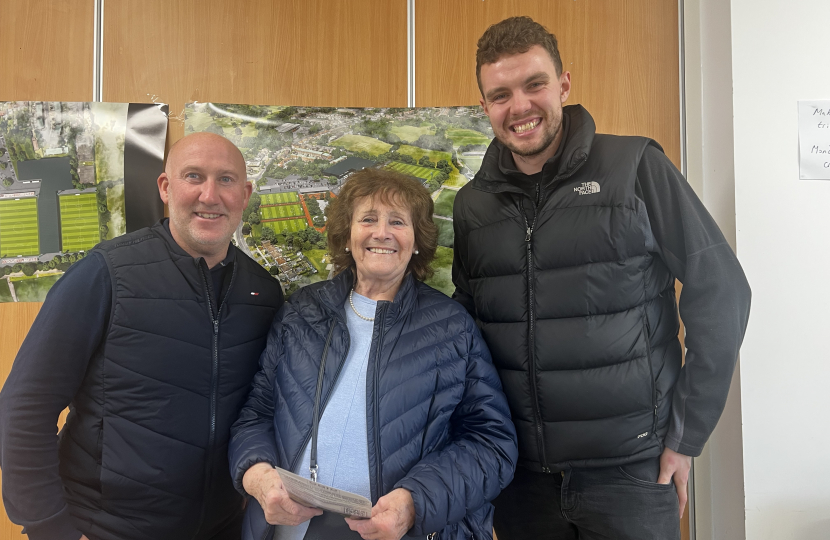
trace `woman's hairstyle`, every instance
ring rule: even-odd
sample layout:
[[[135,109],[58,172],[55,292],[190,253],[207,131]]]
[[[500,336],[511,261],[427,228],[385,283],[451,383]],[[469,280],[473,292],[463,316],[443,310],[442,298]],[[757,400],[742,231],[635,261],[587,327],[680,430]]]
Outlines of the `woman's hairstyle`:
[[[417,179],[393,171],[374,168],[366,168],[350,176],[337,197],[332,197],[326,208],[328,246],[336,274],[355,264],[351,253],[347,253],[345,249],[350,239],[353,215],[358,201],[366,197],[379,200],[385,204],[405,208],[410,212],[414,231],[415,246],[419,253],[411,256],[407,269],[418,280],[423,281],[434,274],[431,266],[437,247],[438,230],[432,219],[434,205],[429,192]]]

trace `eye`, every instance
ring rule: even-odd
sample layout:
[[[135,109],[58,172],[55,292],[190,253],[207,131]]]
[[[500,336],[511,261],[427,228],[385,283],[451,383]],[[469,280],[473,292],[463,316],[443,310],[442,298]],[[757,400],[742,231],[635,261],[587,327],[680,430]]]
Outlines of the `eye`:
[[[185,178],[192,179],[197,179],[199,178],[199,174],[194,172],[190,172],[185,174]]]
[[[506,99],[507,95],[505,94],[499,94],[497,95],[492,97],[491,100],[493,102],[497,102]]]
[[[224,176],[220,178],[220,182],[225,183],[232,183],[234,179],[232,177]]]

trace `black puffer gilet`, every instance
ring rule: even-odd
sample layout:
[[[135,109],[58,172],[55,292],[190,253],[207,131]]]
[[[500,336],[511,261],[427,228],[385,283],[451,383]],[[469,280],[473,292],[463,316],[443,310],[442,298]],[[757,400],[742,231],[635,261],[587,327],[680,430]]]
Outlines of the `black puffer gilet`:
[[[227,459],[228,432],[250,388],[273,316],[283,300],[279,284],[242,252],[236,252],[230,285],[217,316],[207,296],[214,294],[206,264],[180,249],[161,223],[98,245],[111,273],[113,303],[108,330],[86,373],[84,382],[60,439],[60,471],[73,517],[89,522],[89,533],[102,540],[188,539],[204,536],[241,509],[241,498],[232,486]]]
[[[636,194],[637,166],[645,148],[654,142],[646,138],[595,135],[593,121],[583,107],[565,107],[570,127],[558,170],[543,176],[536,212],[526,212],[527,194],[508,179],[497,163],[503,146],[494,140],[474,181],[461,190],[455,203],[456,248],[464,264],[479,323],[501,377],[519,437],[520,466],[552,473],[568,467],[617,465],[659,455],[668,422],[672,389],[682,365],[673,277],[655,253],[655,247],[644,202]]]

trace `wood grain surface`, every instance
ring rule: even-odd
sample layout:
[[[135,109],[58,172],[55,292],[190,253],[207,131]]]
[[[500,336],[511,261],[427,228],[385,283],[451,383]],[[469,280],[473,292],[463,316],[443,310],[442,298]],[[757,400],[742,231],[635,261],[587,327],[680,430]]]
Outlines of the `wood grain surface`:
[[[90,101],[93,97],[93,35],[94,3],[88,0],[39,1],[35,0],[0,0],[0,67],[0,101],[31,100],[72,101]]]
[[[478,104],[480,97],[475,77],[475,56],[477,40],[488,26],[511,16],[528,15],[557,36],[564,69],[571,72],[572,88],[568,104],[582,103],[592,115],[600,132],[651,137],[658,141],[675,164],[680,165],[680,135],[678,2],[662,0],[591,1],[579,0],[503,0],[471,1],[417,0],[415,25],[416,91],[416,106],[445,106]]]
[[[351,1],[329,0],[253,0],[242,2],[219,0],[123,0],[106,4],[104,40],[104,101],[155,101],[170,103],[171,117],[169,141],[173,142],[183,136],[182,112],[186,102],[205,101],[253,104],[375,107],[407,105],[406,0],[372,0]]]

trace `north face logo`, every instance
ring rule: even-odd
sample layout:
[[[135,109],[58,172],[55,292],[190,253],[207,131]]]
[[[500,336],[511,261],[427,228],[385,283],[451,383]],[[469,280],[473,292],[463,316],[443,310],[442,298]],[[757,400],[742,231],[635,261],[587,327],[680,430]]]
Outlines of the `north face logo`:
[[[600,185],[596,182],[584,182],[579,186],[574,188],[574,192],[578,193],[580,195],[588,195],[598,193],[600,192]]]

